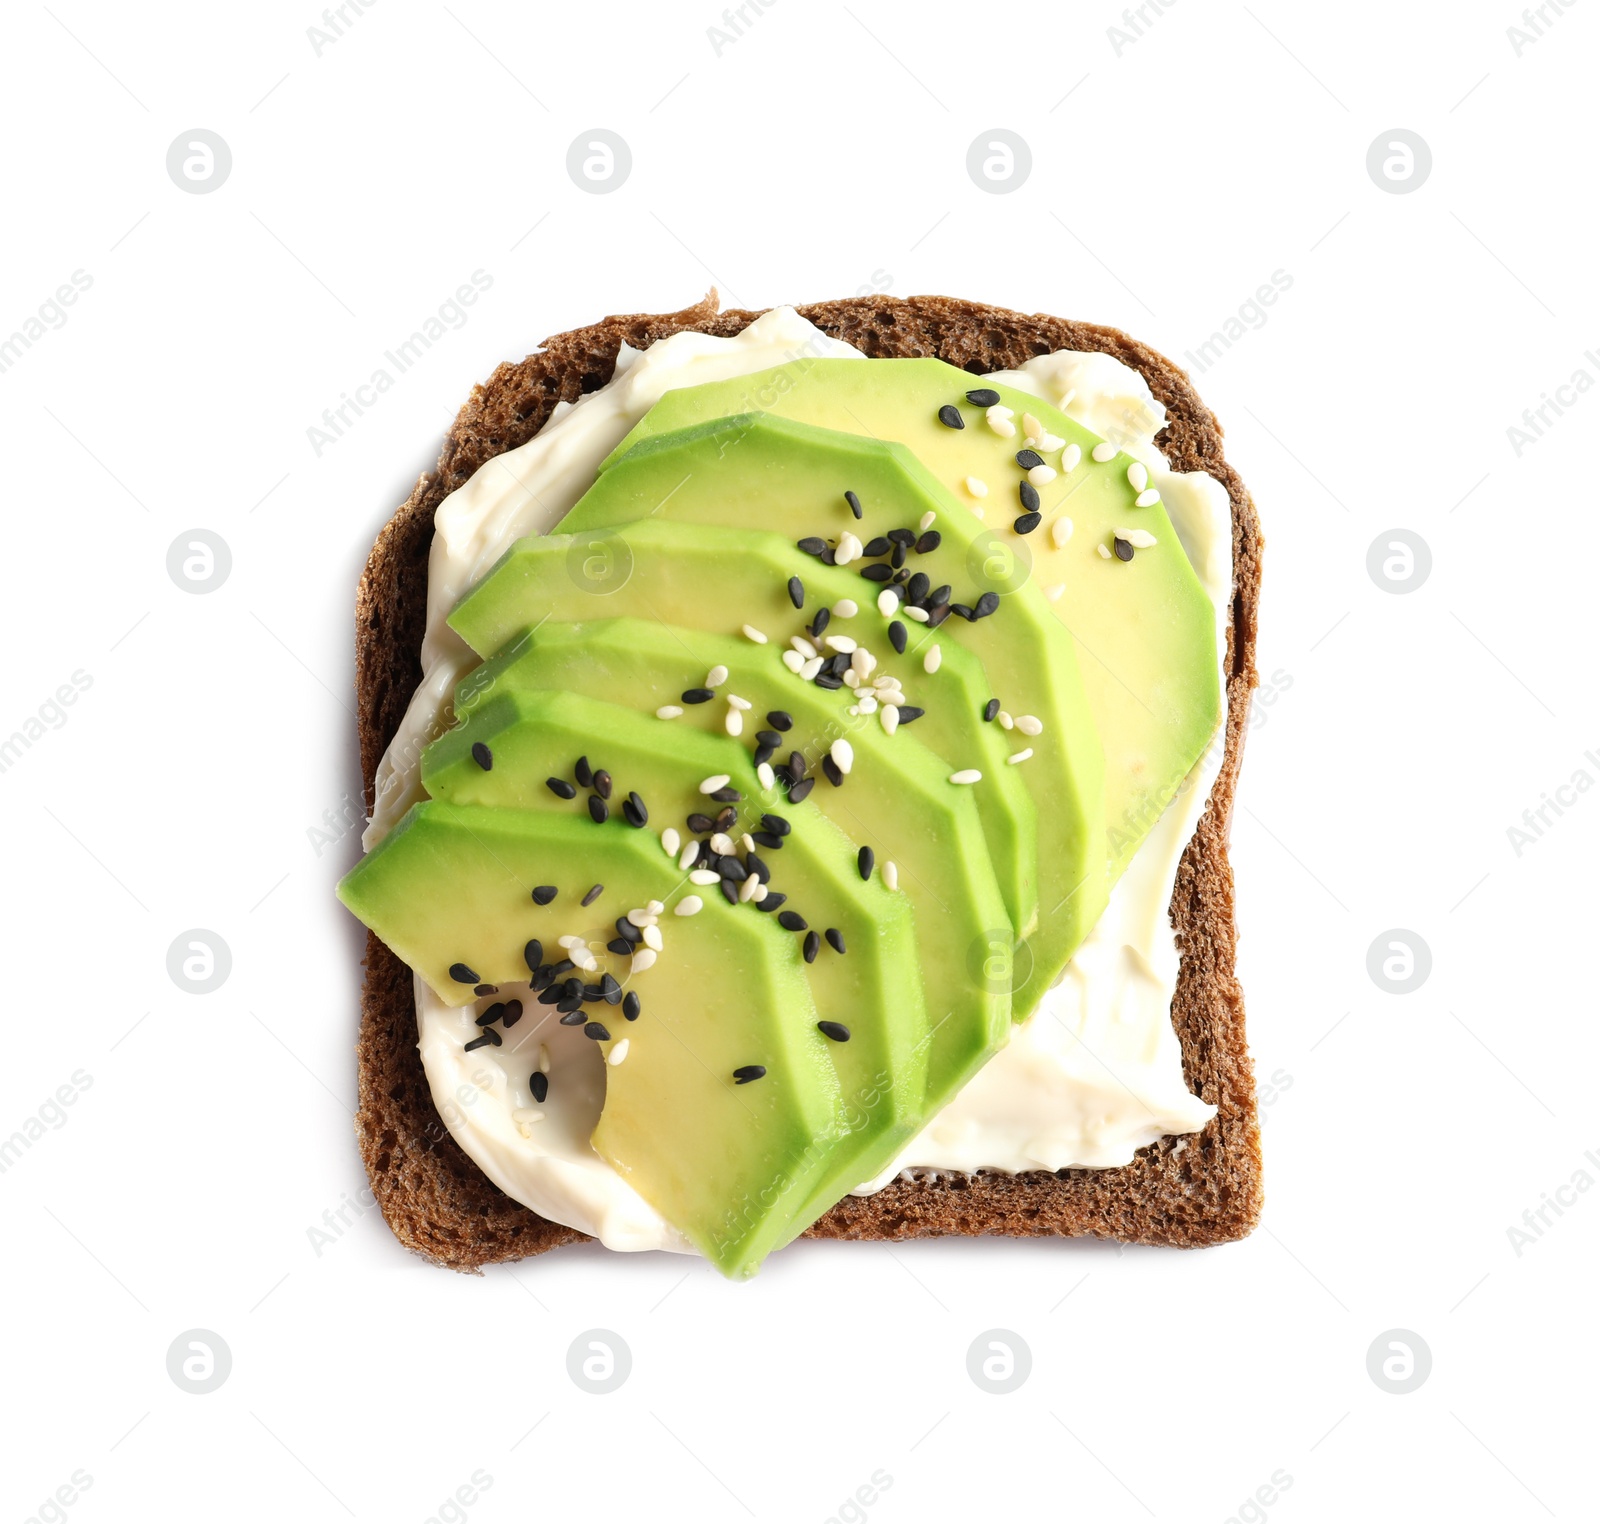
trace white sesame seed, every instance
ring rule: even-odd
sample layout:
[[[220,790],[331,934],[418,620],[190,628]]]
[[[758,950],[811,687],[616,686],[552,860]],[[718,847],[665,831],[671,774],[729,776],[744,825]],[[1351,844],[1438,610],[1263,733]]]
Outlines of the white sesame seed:
[[[657,952],[663,951],[663,938],[658,926],[653,923],[642,929],[644,945]]]
[[[830,748],[830,756],[842,774],[849,774],[853,765],[854,755],[852,745],[847,739],[840,737],[833,742]]]
[[[727,855],[733,851],[733,844],[730,836],[722,832],[716,832],[708,839],[711,850],[719,856]]]
[[[651,922],[652,913],[647,907],[637,907],[628,911],[625,917],[630,924],[641,928]]]
[[[583,939],[576,935],[565,935],[557,938],[557,945],[565,950],[569,950],[576,946],[581,946]]]
[[[859,612],[858,603],[854,599],[845,598],[837,601],[831,608],[832,615],[837,618],[846,619],[854,617]]]
[[[799,651],[790,649],[782,652],[782,660],[790,671],[798,675],[802,668],[806,659]]]
[[[1148,485],[1148,469],[1141,463],[1135,460],[1127,469],[1126,476],[1129,484],[1136,493],[1142,493]]]
[[[983,522],[985,515],[983,507],[979,504],[975,504],[970,505],[972,514],[981,522]]]
[[[599,966],[593,954],[587,948],[574,948],[569,950],[569,956],[577,967],[586,972],[597,972]]]
[[[1029,469],[1026,474],[1029,482],[1035,486],[1043,486],[1054,480],[1057,474],[1055,469],[1046,464],[1041,464]]]
[[[1022,425],[1025,439],[1031,444],[1038,444],[1041,440],[1044,433],[1043,426],[1033,414],[1024,412],[1022,420]]]
[[[869,716],[877,711],[879,706],[878,699],[874,696],[869,694],[861,698],[858,704],[851,706],[850,713],[856,716]]]
[[[768,890],[767,885],[757,880],[756,887],[751,896],[751,903],[759,904],[767,898]]]
[[[1026,736],[1037,736],[1043,732],[1043,723],[1037,717],[1027,713],[1015,719],[1015,728]]]
[[[1003,710],[997,711],[997,718],[1002,727],[1007,730],[1013,729],[1014,721],[1011,715]]]
[[[880,871],[882,880],[885,886],[890,892],[898,891],[898,871],[897,864],[891,860],[883,862]]]
[[[928,510],[921,518],[919,522],[919,532],[925,532],[932,528],[938,516],[934,510]]]
[[[835,552],[835,564],[841,566],[846,565],[863,555],[863,543],[852,531],[843,531],[840,536],[838,545]]]
[[[730,775],[722,774],[716,774],[703,779],[698,786],[698,791],[703,795],[709,795],[727,786],[730,780]]]
[[[663,848],[667,855],[675,857],[679,851],[681,840],[680,833],[676,828],[668,827],[662,834],[661,839]]]
[[[751,701],[729,693],[726,697],[729,705],[742,711],[748,711],[753,707]]]
[[[756,891],[762,888],[760,880],[756,875],[752,874],[741,883],[738,897],[741,903],[748,903],[756,897]]]
[[[817,649],[811,642],[799,636],[792,636],[790,643],[792,648],[804,659],[808,660],[818,654]]]
[[[715,870],[705,869],[695,869],[689,873],[689,882],[702,886],[707,886],[718,883],[720,876]]]
[[[1102,542],[1096,548],[1099,555],[1105,559],[1110,559],[1112,554],[1111,550]]]
[[[607,1064],[614,1067],[620,1065],[625,1059],[628,1053],[631,1039],[625,1037],[615,1043],[607,1057]]]
[[[1015,425],[1006,418],[999,418],[991,415],[987,417],[988,427],[998,436],[1004,438],[1014,437],[1016,430]]]
[[[1156,537],[1149,532],[1141,529],[1133,529],[1119,528],[1114,531],[1117,536],[1126,540],[1136,548],[1151,548],[1158,543]]]
[[[1060,467],[1063,473],[1069,473],[1077,468],[1082,458],[1082,449],[1076,442],[1067,446],[1062,454]]]
[[[825,639],[825,645],[831,650],[843,654],[853,653],[857,648],[857,643],[852,637],[828,635]]]
[[[1043,589],[1043,593],[1047,600],[1051,602],[1059,601],[1065,591],[1065,584],[1061,583],[1047,585]]]
[[[1014,410],[1001,403],[996,403],[989,406],[986,410],[986,417],[996,418],[1009,419],[1014,416]]]
[[[1139,493],[1135,501],[1134,507],[1145,508],[1154,506],[1161,501],[1160,492],[1155,488],[1151,487]]]
[[[1066,441],[1052,433],[1046,432],[1038,442],[1037,448],[1042,452],[1051,452],[1061,449]]]
[[[987,496],[988,490],[987,484],[981,479],[974,476],[968,476],[965,480],[966,489],[971,496],[981,499]]]
[[[887,588],[879,593],[877,600],[877,607],[881,616],[885,618],[892,618],[898,610],[900,600],[898,593],[892,589]]]
[[[936,673],[940,668],[942,660],[942,647],[935,641],[930,647],[924,658],[924,671],[930,675]]]
[[[633,953],[630,962],[630,974],[636,974],[645,971],[652,967],[656,961],[658,955],[654,950],[647,948],[641,948]]]
[[[674,911],[676,915],[685,917],[694,915],[702,909],[704,902],[700,896],[694,895],[688,895],[678,902]]]
[[[659,707],[656,711],[656,717],[663,720],[670,720],[681,716],[684,712],[682,707],[670,704]]]
[[[698,856],[699,848],[699,843],[691,840],[684,848],[678,859],[678,866],[681,871],[687,871]]]
[[[894,735],[898,727],[899,719],[899,708],[893,704],[886,704],[879,711],[880,724],[887,735]]]
[[[805,661],[799,671],[799,675],[804,681],[811,682],[821,670],[823,663],[823,658],[818,655],[809,660]]]
[[[763,762],[757,765],[756,772],[758,780],[763,790],[771,790],[775,785],[775,774],[769,762]]]
[[[851,657],[852,670],[856,672],[861,679],[867,679],[877,667],[877,658],[870,650],[858,647]]]
[[[843,681],[845,685],[853,690],[857,688],[861,681],[861,674],[852,666],[843,673]]]
[[[919,607],[907,605],[903,611],[906,617],[918,623],[926,624],[929,619],[928,611]]]
[[[665,906],[663,902],[658,899],[652,898],[646,902],[646,910],[652,916],[658,916],[663,913]]]
[[[1070,539],[1075,528],[1071,518],[1063,515],[1054,522],[1051,528],[1051,539],[1055,547],[1060,548],[1064,547]]]
[[[546,1074],[550,1073],[550,1058],[548,1047],[544,1044],[540,1044],[537,1051],[536,1066],[538,1072]]]
[[[1031,758],[1034,754],[1032,748],[1026,748],[1008,756],[1007,760],[1010,765],[1017,765]]]
[[[982,772],[977,769],[962,769],[950,775],[949,782],[958,785],[972,785],[982,780]]]
[[[739,709],[730,706],[726,713],[724,721],[725,732],[732,737],[739,737],[743,731],[743,716]]]
[[[1108,441],[1102,441],[1094,446],[1091,452],[1091,456],[1094,461],[1102,463],[1111,460],[1118,452],[1116,446]]]
[[[729,674],[726,666],[720,664],[712,667],[707,674],[703,686],[715,689],[727,680]]]
[[[742,633],[746,638],[757,644],[768,644],[768,638],[766,634],[749,623],[744,623],[741,628]]]

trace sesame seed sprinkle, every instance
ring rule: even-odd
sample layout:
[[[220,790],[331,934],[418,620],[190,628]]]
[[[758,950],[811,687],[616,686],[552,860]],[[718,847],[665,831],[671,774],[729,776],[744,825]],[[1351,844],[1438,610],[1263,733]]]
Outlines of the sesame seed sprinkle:
[[[942,661],[942,647],[935,641],[930,646],[923,662],[924,671],[930,675],[939,671]]]
[[[932,528],[938,518],[935,510],[929,510],[924,513],[919,521],[919,533],[924,532]]]
[[[698,705],[708,702],[714,696],[710,689],[702,687],[687,689],[680,695],[683,705]]]
[[[669,827],[662,834],[661,839],[664,850],[668,856],[676,856],[680,848],[681,838],[677,828]]]
[[[949,782],[958,785],[971,785],[982,781],[982,772],[977,769],[962,769],[950,775]]]
[[[614,1067],[619,1065],[626,1059],[630,1045],[630,1039],[624,1038],[617,1042],[607,1056],[608,1065]]]
[[[688,917],[696,914],[703,908],[704,902],[699,895],[688,895],[678,902],[673,913],[681,917]]]
[[[885,618],[893,617],[899,607],[900,595],[895,589],[886,588],[877,596],[877,608],[881,616]]]
[[[458,983],[476,985],[481,982],[477,973],[464,963],[457,962],[451,965],[449,971],[451,978]]]
[[[720,664],[712,667],[706,676],[704,687],[711,689],[716,689],[726,682],[729,674],[726,666]]]
[[[1129,563],[1134,557],[1134,547],[1126,540],[1118,536],[1113,540],[1113,550],[1118,560]]]
[[[809,931],[803,940],[802,951],[804,961],[809,964],[814,962],[820,950],[820,939],[815,931]]]
[[[763,645],[768,643],[768,638],[766,634],[749,623],[744,623],[741,628],[742,633],[745,637],[754,643]]]
[[[724,730],[730,737],[739,737],[743,731],[743,717],[738,708],[730,706],[724,717]]]
[[[992,407],[1000,402],[1000,394],[996,390],[989,388],[979,388],[966,392],[966,400],[973,405],[987,408]]]
[[[854,755],[852,745],[847,739],[840,737],[833,742],[830,748],[830,756],[842,773],[849,774],[853,765]]]
[[[1064,515],[1055,520],[1051,527],[1050,535],[1053,545],[1057,548],[1062,548],[1067,544],[1073,534],[1074,524],[1071,518]]]
[[[1037,736],[1043,732],[1043,722],[1035,716],[1030,714],[1017,717],[1014,725],[1018,731],[1027,736]]]
[[[557,887],[545,885],[536,887],[532,891],[532,898],[535,903],[541,906],[549,905],[556,897],[558,893]]]
[[[859,611],[859,607],[855,599],[843,598],[833,604],[831,610],[834,617],[842,619],[853,618]]]
[[[846,1026],[838,1022],[830,1020],[817,1021],[817,1028],[825,1037],[835,1042],[845,1042],[850,1040],[850,1031]]]
[[[1062,451],[1060,468],[1063,473],[1069,473],[1075,470],[1081,462],[1082,456],[1081,446],[1073,442]]]
[[[916,622],[924,624],[929,622],[930,616],[928,610],[912,605],[907,605],[903,611],[906,616]]]
[[[1101,543],[1096,546],[1098,554],[1104,559],[1111,559],[1111,551],[1105,544]]]
[[[594,774],[586,756],[580,756],[574,766],[574,775],[580,787],[589,788],[593,782]]]
[[[546,780],[546,785],[555,796],[564,800],[570,800],[576,797],[577,789],[565,780],[555,777],[551,777]]]
[[[870,880],[875,861],[875,855],[871,847],[864,845],[858,851],[857,863],[859,875],[863,881]]]
[[[797,576],[791,576],[787,583],[787,590],[791,602],[796,609],[803,609],[805,602],[805,593],[803,581]]]
[[[952,404],[946,404],[939,409],[937,416],[939,421],[945,426],[952,429],[964,429],[965,422],[958,408]]]
[[[493,758],[491,750],[485,743],[480,741],[472,743],[471,752],[473,759],[482,770],[487,771],[491,770],[493,765]]]
[[[886,704],[878,711],[882,727],[885,733],[891,736],[896,733],[899,723],[899,710],[897,706],[892,704]]]
[[[1026,535],[1036,529],[1041,521],[1042,514],[1037,511],[1028,511],[1018,516],[1014,521],[1013,527],[1016,533]]]
[[[1157,488],[1151,487],[1138,494],[1133,505],[1138,508],[1146,508],[1154,506],[1161,501],[1160,493]]]
[[[1129,484],[1136,493],[1141,493],[1148,487],[1148,470],[1141,462],[1135,461],[1127,467],[1126,476]]]
[[[886,888],[892,892],[898,891],[898,866],[890,859],[883,864],[882,873],[882,879]]]
[[[710,795],[727,786],[730,780],[730,775],[724,774],[715,774],[709,776],[701,781],[698,786],[698,792],[703,795]]]
[[[670,720],[680,717],[684,712],[683,706],[669,704],[658,707],[655,712],[658,719]]]
[[[766,1075],[767,1071],[765,1066],[758,1064],[749,1064],[741,1067],[733,1071],[732,1077],[737,1084],[745,1084],[758,1080]]]
[[[581,906],[586,908],[595,902],[603,892],[604,887],[603,883],[595,883],[580,902]]]
[[[603,824],[609,819],[609,809],[604,799],[597,794],[590,794],[588,801],[588,811],[596,824]]]
[[[1023,748],[1025,749],[1009,755],[1007,759],[1008,763],[1012,765],[1017,765],[1031,758],[1034,755],[1033,748]]]
[[[897,620],[890,623],[888,627],[888,633],[891,645],[897,654],[904,654],[907,643],[908,633],[904,625]]]
[[[987,496],[988,490],[987,484],[980,478],[973,476],[968,476],[965,480],[965,486],[967,491],[972,497],[981,499]]]
[[[858,496],[853,490],[847,490],[844,495],[845,500],[851,511],[854,518],[858,520],[863,518],[863,510]]]
[[[1094,446],[1091,452],[1092,459],[1096,462],[1103,463],[1112,459],[1117,453],[1117,447],[1108,441],[1102,441]]]
[[[1047,464],[1042,463],[1028,470],[1027,477],[1029,482],[1036,487],[1045,485],[1056,478],[1057,472]]]
[[[658,955],[653,949],[642,948],[631,956],[630,973],[635,974],[645,971],[654,965]]]

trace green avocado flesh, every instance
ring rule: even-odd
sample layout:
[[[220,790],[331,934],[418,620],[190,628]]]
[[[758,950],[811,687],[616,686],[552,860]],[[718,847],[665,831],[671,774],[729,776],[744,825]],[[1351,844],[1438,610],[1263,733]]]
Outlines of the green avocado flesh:
[[[585,754],[612,777],[610,815],[598,834],[634,831],[661,851],[655,832],[673,825],[690,841],[689,814],[723,808],[698,792],[703,779],[725,775],[744,797],[730,835],[763,829],[762,815],[774,815],[789,828],[776,847],[759,843],[756,863],[770,875],[769,893],[785,895],[781,908],[763,913],[790,934],[786,964],[804,970],[818,1016],[843,1025],[849,1037],[826,1045],[838,1078],[840,1105],[833,1143],[810,1197],[816,1209],[794,1213],[794,1231],[800,1231],[847,1192],[883,1169],[915,1132],[923,1115],[930,1035],[920,976],[913,912],[907,898],[858,877],[855,844],[814,805],[763,799],[749,751],[729,737],[661,722],[645,712],[556,688],[519,688],[508,681],[423,754],[423,779],[430,796],[459,803],[547,811],[591,824],[585,796],[563,801],[544,780],[570,775],[575,758]],[[747,916],[748,908],[731,906],[716,883],[689,886],[705,907],[693,919]],[[630,825],[619,808],[631,791],[644,798],[651,830]],[[672,959],[682,917],[663,920],[664,959]],[[479,744],[489,747],[488,771],[472,755]],[[808,964],[802,952],[812,929],[818,937]],[[781,1012],[784,1021],[802,1021],[807,1012]],[[784,925],[777,918],[799,916],[806,926]],[[842,955],[824,935],[836,935],[846,949]],[[641,990],[655,971],[641,975]]]
[[[594,1148],[728,1276],[748,1276],[771,1249],[792,1235],[794,1212],[810,1199],[835,1144],[841,1107],[838,1077],[791,936],[767,916],[710,906],[694,917],[671,914],[690,889],[651,831],[597,828],[587,816],[429,800],[418,805],[339,885],[339,898],[445,999],[458,1005],[472,999],[472,986],[451,978],[451,964],[498,985],[529,978],[523,950],[531,937],[541,939],[548,958],[560,955],[558,937],[575,934],[599,949],[600,967],[641,997],[640,1019],[627,1021],[620,1006],[597,1002],[582,1009],[610,1035],[596,1042],[607,1054],[624,1038],[630,1044],[623,1063],[606,1068],[606,1104],[592,1140]],[[662,923],[668,948],[652,968],[627,978],[627,962],[603,952],[611,920],[654,899],[666,905]],[[555,1007],[534,1004],[505,1040],[532,1048]],[[737,1084],[733,1072],[753,1063],[765,1065],[764,1077]],[[557,887],[555,900],[541,908],[530,896],[538,884]],[[586,909],[579,903],[593,883],[604,883],[603,895]]]
[[[604,1099],[592,1148],[726,1276],[741,1278],[896,1158],[1028,1017],[1101,915],[1112,886],[1213,735],[1221,708],[1212,610],[1161,503],[1135,507],[1141,475],[1128,455],[1092,462],[1096,437],[1049,405],[933,360],[818,361],[666,394],[622,442],[555,533],[516,541],[447,619],[482,662],[457,685],[452,726],[422,752],[420,802],[338,885],[340,900],[454,1008],[469,1050],[484,1044],[541,1106],[551,1084],[534,1057],[559,1024],[578,1025],[604,1062]],[[966,394],[983,385],[1014,412],[1007,439]]]
[[[936,478],[945,502],[983,510],[983,523],[1008,548],[1025,543],[1035,587],[1065,589],[1050,607],[1076,638],[1082,682],[1105,758],[1105,810],[1110,878],[1114,883],[1216,731],[1221,704],[1213,611],[1161,503],[1140,509],[1126,474],[1134,459],[1122,451],[1102,464],[1090,458],[1100,438],[1039,398],[978,379],[938,359],[809,360],[749,376],[667,392],[607,459],[602,480],[639,446],[690,426],[757,409],[823,427],[900,443]],[[1083,451],[1078,468],[1037,487],[1043,522],[1033,533],[1018,537],[1011,526],[1019,514],[1017,452],[1026,447],[1022,419],[1031,413],[1048,432]],[[1014,413],[1015,436],[1003,439],[987,425],[984,408],[967,403],[965,394],[978,385],[994,390]],[[1098,553],[1123,528],[1144,529],[1158,541],[1125,563]],[[1058,548],[1051,529],[1062,515],[1072,519],[1072,536]],[[947,428],[937,416],[944,406],[955,405],[965,427]],[[988,486],[982,500],[968,492],[969,477]],[[1060,466],[1059,451],[1046,456],[1050,467]],[[1019,712],[1008,694],[1004,707]]]
[[[919,533],[924,516],[933,512],[937,546],[905,556],[905,570],[935,587],[949,585],[954,603],[971,608],[987,593],[997,605],[992,616],[970,620],[956,615],[939,624],[934,638],[960,645],[981,660],[993,695],[1009,713],[1036,718],[1043,728],[1025,738],[1011,731],[1012,753],[1033,752],[1025,761],[1001,769],[1021,775],[1037,807],[1040,915],[1027,943],[1015,1000],[1018,1017],[1028,1015],[1102,912],[1107,898],[1102,755],[1081,685],[1073,642],[1037,589],[1024,583],[1007,592],[1012,564],[1006,547],[967,511],[950,505],[936,482],[904,447],[760,414],[724,418],[647,440],[607,469],[558,527],[571,532],[613,530],[628,539],[635,521],[699,524],[734,529],[758,525],[797,539],[858,532],[864,544],[895,529]],[[844,569],[859,598],[872,602],[882,588],[853,565]],[[844,495],[852,490],[863,508],[858,521]]]

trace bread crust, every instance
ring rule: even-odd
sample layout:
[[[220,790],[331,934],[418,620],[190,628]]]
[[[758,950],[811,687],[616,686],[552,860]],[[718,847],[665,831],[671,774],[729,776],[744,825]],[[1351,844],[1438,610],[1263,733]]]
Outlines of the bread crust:
[[[1236,1240],[1256,1226],[1263,1193],[1255,1087],[1235,962],[1234,883],[1226,849],[1252,691],[1263,543],[1253,500],[1224,457],[1222,429],[1179,367],[1120,330],[942,297],[895,298],[877,295],[799,307],[798,311],[823,331],[875,357],[935,356],[978,375],[1063,348],[1104,351],[1141,373],[1168,416],[1157,442],[1176,470],[1210,472],[1227,490],[1232,510],[1234,589],[1227,657],[1225,752],[1220,772],[1179,868],[1170,910],[1181,957],[1172,1015],[1188,1087],[1218,1110],[1200,1134],[1159,1139],[1121,1168],[899,1178],[874,1196],[848,1197],[806,1231],[809,1238],[892,1239],[933,1235],[1088,1236],[1134,1243],[1195,1247]],[[549,339],[519,364],[504,363],[469,398],[446,437],[436,470],[425,475],[378,536],[359,585],[356,604],[358,722],[367,806],[372,809],[375,770],[420,680],[429,550],[437,505],[488,460],[533,438],[559,400],[574,401],[609,380],[621,342],[640,348],[683,329],[733,336],[761,314],[717,309],[715,294],[675,314],[617,316]],[[544,1219],[498,1190],[465,1155],[438,1117],[420,1060],[410,970],[369,932],[361,1004],[357,1140],[381,1212],[401,1243],[438,1264],[467,1272],[584,1240],[586,1235]]]

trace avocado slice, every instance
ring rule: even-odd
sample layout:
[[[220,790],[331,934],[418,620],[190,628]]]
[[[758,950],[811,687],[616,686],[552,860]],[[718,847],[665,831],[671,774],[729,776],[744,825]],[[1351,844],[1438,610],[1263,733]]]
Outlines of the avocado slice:
[[[908,701],[926,712],[904,731],[946,762],[945,776],[972,765],[983,771],[983,782],[971,789],[989,845],[989,856],[1018,938],[1031,938],[1039,918],[1039,821],[1024,769],[1007,765],[1013,737],[980,719],[991,692],[982,664],[948,635],[908,621],[905,657],[895,656],[871,587],[846,569],[824,567],[782,537],[754,529],[733,534],[697,525],[653,521],[577,536],[531,537],[514,545],[450,616],[450,624],[481,655],[488,656],[536,619],[586,620],[625,615],[648,616],[668,625],[736,635],[743,622],[769,636],[766,661],[778,670],[786,632],[797,632],[822,609],[849,598],[860,606],[855,618],[832,620],[823,634],[852,636],[875,651],[883,671],[901,674]],[[829,695],[836,721],[853,727],[851,692],[841,688]],[[799,575],[809,613],[796,611],[788,586]],[[927,654],[937,645],[941,659],[937,673],[924,671]],[[747,643],[735,670],[743,670],[758,653]],[[704,673],[688,674],[687,687],[700,683]],[[677,690],[656,702],[679,701]]]
[[[1017,994],[1017,1009],[1026,1015],[1103,912],[1108,892],[1105,857],[1102,753],[1079,678],[1074,644],[1037,589],[1014,581],[1015,569],[1006,546],[946,499],[931,476],[905,447],[763,414],[741,414],[649,438],[605,471],[557,528],[576,532],[617,528],[647,517],[739,529],[752,523],[821,545],[847,531],[888,551],[890,532],[915,539],[913,547],[895,547],[899,576],[921,578],[923,589],[949,585],[954,604],[986,617],[948,617],[937,636],[963,646],[981,659],[998,706],[1041,724],[1031,735],[1010,737],[1018,764],[1005,764],[1030,787],[1038,813],[1041,920],[1027,940],[1031,966]],[[873,600],[885,585],[867,573],[895,574],[894,563],[884,557],[853,568],[860,595]],[[968,736],[982,727],[982,711],[964,716]]]
[[[471,973],[500,986],[529,978],[524,947],[534,937],[555,957],[560,936],[570,934],[603,947],[610,920],[654,899],[663,903],[664,950],[654,966],[629,977],[625,988],[640,994],[640,1018],[629,1022],[621,1005],[587,1003],[582,1012],[608,1034],[596,1043],[609,1057],[627,1040],[624,1061],[606,1068],[606,1103],[592,1140],[596,1151],[728,1276],[747,1277],[773,1247],[793,1236],[793,1213],[814,1196],[818,1176],[835,1145],[841,1102],[830,1044],[815,1027],[816,1011],[791,939],[771,918],[715,902],[690,917],[671,914],[690,889],[652,832],[597,829],[589,817],[429,800],[419,804],[337,886],[341,901],[449,1002],[461,1005],[473,999],[473,986],[451,975]],[[601,967],[622,981],[628,964],[600,951]],[[556,886],[556,899],[543,907],[531,900],[532,885]],[[733,1075],[753,1063],[766,1072],[742,1084]],[[597,881],[606,888],[587,909],[579,902]],[[535,1003],[532,1016],[555,1009]]]
[[[749,699],[763,729],[774,712],[789,722],[784,751],[799,750],[816,776],[819,757],[841,733],[849,735],[857,760],[842,789],[819,779],[808,798],[859,846],[870,846],[876,859],[872,877],[881,879],[881,864],[895,862],[900,892],[913,907],[923,990],[932,1027],[923,1113],[930,1117],[1003,1045],[1009,1035],[1012,932],[993,873],[970,791],[948,785],[946,770],[907,734],[888,737],[874,721],[850,721],[833,704],[835,695],[795,678],[747,640],[622,617],[585,624],[546,622],[465,679],[457,691],[457,712],[470,716],[508,691],[561,690],[599,695],[617,705],[649,713],[719,664],[729,667],[729,690]],[[680,727],[710,729],[721,724],[713,705],[686,706],[681,718],[651,721],[665,734]],[[774,791],[765,806],[784,814],[791,807]]]
[[[827,1050],[837,1075],[840,1104],[833,1147],[806,1205],[792,1213],[792,1237],[857,1185],[881,1172],[923,1123],[930,1031],[922,990],[910,900],[858,875],[856,845],[809,800],[774,808],[764,800],[749,753],[735,739],[662,723],[651,715],[570,692],[506,688],[424,751],[421,776],[430,795],[458,803],[541,810],[590,819],[584,797],[565,798],[545,781],[571,778],[574,759],[584,755],[612,779],[610,812],[601,832],[639,831],[650,840],[669,825],[693,842],[686,818],[709,808],[699,783],[722,774],[744,797],[729,836],[765,830],[764,814],[787,829],[776,841],[701,864],[702,874],[721,868],[735,887],[752,871],[769,875],[769,894],[785,896],[783,906],[767,916],[789,934],[788,964],[802,969],[830,1037]],[[637,828],[620,810],[630,791],[644,797],[648,820]],[[715,882],[690,888],[708,907],[726,910],[723,892]],[[764,903],[739,907],[744,916],[762,912]]]
[[[1120,451],[1102,463],[1091,457],[1101,438],[1039,398],[982,380],[935,358],[868,360],[821,359],[666,393],[619,445],[601,469],[608,474],[641,443],[748,408],[753,397],[777,416],[906,445],[937,480],[947,501],[982,513],[982,521],[1005,547],[1026,543],[1036,587],[1062,590],[1050,605],[1077,640],[1081,677],[1105,756],[1105,796],[1110,876],[1114,883],[1209,742],[1220,720],[1221,704],[1213,611],[1161,503],[1138,509],[1128,473],[1134,458]],[[1076,469],[1061,472],[1061,447],[1045,456],[1056,477],[1037,486],[1042,517],[1038,530],[1017,536],[1024,415],[1034,416],[1047,432],[1082,452]],[[1014,436],[1002,438],[965,394],[979,386],[997,393],[1002,405],[1013,410]],[[1126,562],[1099,553],[1124,528],[1148,531],[1157,542]],[[1056,545],[1051,531],[1063,516],[1074,526],[1064,545]],[[946,406],[954,406],[965,427],[948,428],[938,416]],[[966,489],[970,477],[988,486],[981,500]]]

